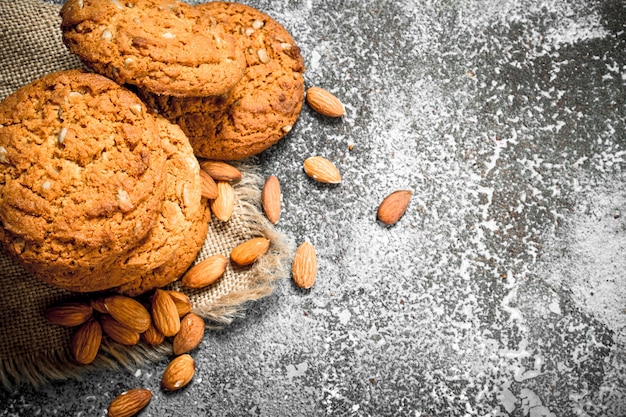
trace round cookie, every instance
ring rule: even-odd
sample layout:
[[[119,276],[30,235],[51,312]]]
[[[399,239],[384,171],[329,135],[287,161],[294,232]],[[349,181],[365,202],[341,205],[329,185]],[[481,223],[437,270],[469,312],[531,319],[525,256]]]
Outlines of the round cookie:
[[[242,77],[245,67],[245,59],[230,35],[192,6],[176,0],[68,0],[61,9],[63,41],[72,53],[80,57],[87,66],[119,83],[136,85],[154,93],[175,96],[199,96],[220,95],[230,90]]]
[[[120,286],[115,291],[128,296],[136,296],[147,292],[154,289],[163,287],[178,279],[193,263],[202,247],[207,236],[208,227],[211,217],[211,212],[207,204],[203,204],[200,209],[196,214],[196,218],[192,225],[184,234],[183,239],[181,244],[169,259],[162,265],[134,280]]]
[[[68,274],[57,272],[54,277],[56,285],[63,281],[62,288],[79,292],[109,289],[112,284],[127,283],[132,287],[134,282],[145,276],[153,270],[170,260],[186,236],[187,231],[197,222],[198,213],[206,203],[201,200],[200,166],[186,137],[180,128],[161,116],[149,114],[146,117],[154,117],[167,159],[165,164],[166,184],[164,199],[154,225],[144,239],[136,246],[119,257],[111,257],[99,264],[97,268],[90,268],[86,274],[89,276],[89,287],[81,280],[76,280],[79,275],[75,270]],[[94,283],[102,283],[97,288]]]
[[[148,116],[145,105],[136,95],[103,76],[76,70],[70,70],[50,74],[20,89],[0,103],[0,233],[0,243],[7,251],[44,281],[64,288],[80,286],[84,290],[96,290],[119,285],[129,278],[112,283],[90,277],[89,272],[121,256],[140,243],[152,228],[161,209],[165,191],[165,156],[154,117]]]
[[[165,95],[159,96],[143,91],[139,94],[154,108],[181,127],[188,137],[198,157],[223,160],[237,160],[260,153],[278,141],[291,130],[299,115],[304,97],[304,65],[300,50],[286,29],[266,14],[254,8],[241,4],[222,2],[210,2],[196,6],[197,10],[222,26],[232,35],[245,54],[247,65],[244,77],[229,93],[218,96],[199,98],[179,98]]]

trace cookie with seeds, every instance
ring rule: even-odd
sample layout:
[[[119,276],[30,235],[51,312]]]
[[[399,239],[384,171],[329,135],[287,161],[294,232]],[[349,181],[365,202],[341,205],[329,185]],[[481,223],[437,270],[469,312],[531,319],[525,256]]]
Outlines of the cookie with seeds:
[[[137,96],[106,77],[78,70],[69,70],[49,74],[18,90],[0,103],[0,245],[44,281],[63,288],[95,291],[119,285],[130,278],[121,277],[119,282],[111,282],[106,278],[92,278],[89,273],[122,256],[143,241],[155,224],[164,199],[166,157],[155,120]]]
[[[221,95],[199,98],[180,98],[169,95],[152,94],[144,89],[139,93],[152,107],[180,126],[187,135],[198,157],[223,160],[237,160],[260,153],[277,142],[289,132],[299,116],[304,98],[304,74],[305,68],[300,51],[293,38],[283,26],[266,14],[252,7],[241,4],[224,2],[210,2],[194,6],[205,18],[225,28],[236,40],[237,44],[244,52],[247,66],[242,80],[229,92]]]
[[[111,258],[90,273],[90,280],[107,280],[113,282],[122,282],[129,281],[128,285],[133,287],[135,282],[168,261],[187,237],[187,232],[197,220],[198,213],[206,203],[201,197],[200,167],[187,138],[178,126],[173,124],[161,116],[149,114],[149,117],[154,117],[159,131],[162,146],[166,154],[165,177],[166,189],[162,206],[157,216],[155,224],[140,244],[118,258]],[[74,291],[81,291],[78,286]]]
[[[122,84],[132,84],[157,94],[166,94],[172,96],[200,96],[219,95],[228,92],[243,77],[245,61],[241,50],[230,35],[219,25],[188,4],[175,0],[68,0],[61,9],[63,41],[71,52],[81,58],[88,67]]]

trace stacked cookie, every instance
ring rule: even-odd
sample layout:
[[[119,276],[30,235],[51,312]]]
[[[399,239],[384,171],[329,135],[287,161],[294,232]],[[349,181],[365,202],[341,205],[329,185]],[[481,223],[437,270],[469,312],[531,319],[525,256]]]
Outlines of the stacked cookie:
[[[6,250],[44,281],[62,288],[77,291],[98,291],[124,285],[146,287],[143,281],[151,281],[151,285],[163,285],[177,277],[169,276],[158,283],[153,272],[175,258],[178,249],[184,247],[182,235],[193,228],[203,228],[206,237],[207,207],[201,199],[199,166],[186,137],[179,128],[163,118],[150,113],[143,102],[134,94],[106,77],[77,69],[50,74],[20,89],[0,103],[0,171],[3,180],[0,189],[0,242]],[[191,250],[198,253],[200,245]]]
[[[286,29],[269,16],[249,6],[225,2],[212,2],[193,6],[173,0],[135,0],[129,1],[69,0],[61,10],[63,38],[70,51],[79,56],[87,66],[123,84],[134,85],[139,94],[150,106],[181,127],[191,142],[196,156],[209,159],[238,160],[260,153],[277,142],[291,130],[299,115],[304,97],[303,60],[295,41]]]
[[[289,133],[298,116],[304,99],[303,60],[291,35],[268,15],[245,5],[221,2],[193,6],[174,0],[68,0],[61,9],[63,39],[69,50],[81,58],[92,71],[72,70],[50,74],[24,87],[0,103],[0,246],[43,281],[65,289],[83,292],[113,290],[130,295],[138,295],[176,280],[193,262],[207,236],[210,209],[202,196],[198,158],[230,160],[241,159],[263,151]]]

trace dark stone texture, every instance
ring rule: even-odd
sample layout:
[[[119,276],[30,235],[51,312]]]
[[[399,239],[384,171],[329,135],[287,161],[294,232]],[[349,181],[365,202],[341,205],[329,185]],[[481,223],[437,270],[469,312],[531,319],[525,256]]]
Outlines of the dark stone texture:
[[[626,291],[623,280],[626,267],[626,134],[626,12],[622,1],[545,0],[511,1],[262,1],[247,2],[271,15],[289,29],[301,47],[307,65],[306,82],[332,91],[346,104],[347,115],[339,120],[323,118],[305,106],[299,121],[288,136],[257,159],[263,175],[277,174],[283,187],[283,215],[277,227],[296,243],[309,239],[319,251],[319,275],[314,289],[300,291],[286,278],[271,297],[250,305],[247,315],[221,331],[209,331],[197,352],[198,373],[192,384],[181,392],[166,395],[157,388],[165,363],[142,368],[134,375],[125,371],[92,373],[83,380],[52,384],[42,389],[0,394],[0,416],[101,416],[112,396],[135,385],[153,389],[155,397],[141,416],[626,416]],[[415,193],[405,217],[389,228],[375,222],[376,207],[385,195],[399,188],[411,188]],[[319,154],[335,162],[345,178],[338,186],[319,185],[304,175],[302,160]]]

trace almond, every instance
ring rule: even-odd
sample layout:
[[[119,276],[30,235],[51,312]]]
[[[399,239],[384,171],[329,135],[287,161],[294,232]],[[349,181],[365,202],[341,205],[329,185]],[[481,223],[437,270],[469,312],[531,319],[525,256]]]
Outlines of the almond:
[[[319,182],[335,184],[340,183],[342,179],[339,171],[335,165],[326,158],[319,156],[308,157],[304,162],[304,170],[308,176]]]
[[[253,238],[240,244],[231,251],[230,258],[232,262],[239,266],[246,266],[254,263],[257,259],[268,251],[271,242],[267,239],[262,237],[257,238]]]
[[[215,217],[224,222],[228,221],[234,212],[235,202],[235,194],[233,186],[228,181],[217,181],[218,196],[214,200],[210,200],[210,208]]]
[[[175,355],[186,353],[196,348],[201,342],[203,338],[205,330],[205,322],[201,317],[193,313],[188,313],[181,321],[181,326],[180,330],[173,339],[173,351]]]
[[[292,276],[293,280],[298,287],[306,289],[311,288],[315,283],[317,272],[317,255],[314,246],[308,242],[304,242],[297,248],[292,265]]]
[[[236,182],[242,179],[242,174],[240,170],[233,166],[225,162],[221,161],[208,160],[200,161],[200,166],[202,170],[211,176],[215,181],[219,181]]]
[[[102,336],[102,329],[99,322],[92,318],[80,326],[74,334],[72,338],[70,349],[72,355],[77,362],[84,365],[92,363],[96,357],[100,347]]]
[[[262,190],[262,205],[266,216],[272,224],[277,224],[280,218],[281,210],[281,192],[279,180],[275,175],[271,175],[266,180]]]
[[[140,339],[145,343],[151,346],[157,346],[163,343],[166,337],[154,326],[153,322],[148,329],[144,332],[140,334]]]
[[[166,337],[174,336],[180,329],[180,318],[174,301],[166,291],[161,289],[156,289],[154,294],[152,297],[152,319],[153,317],[155,327]]]
[[[391,225],[397,222],[404,214],[412,196],[412,191],[408,190],[397,190],[385,197],[378,207],[377,214],[378,220],[387,225]]]
[[[137,414],[148,405],[152,398],[152,393],[149,389],[135,388],[122,393],[112,400],[107,410],[108,412],[108,417],[131,417]]]
[[[130,346],[136,345],[140,339],[140,334],[136,331],[125,326],[109,315],[102,315],[100,319],[102,330],[109,338],[118,343],[123,345]]]
[[[105,303],[104,302],[104,297],[100,297],[90,300],[90,305],[92,309],[100,313],[104,314],[108,314]]]
[[[178,314],[181,318],[192,310],[192,306],[191,301],[187,295],[179,291],[166,291],[175,303]]]
[[[201,194],[202,198],[211,200],[217,198],[218,192],[217,185],[214,180],[209,174],[202,170],[200,170],[201,188]]]
[[[193,358],[188,354],[182,354],[182,355],[175,357],[167,366],[162,376],[161,385],[163,389],[171,391],[180,389],[186,386],[192,379],[195,373],[195,363]]]
[[[66,327],[72,327],[81,325],[91,318],[93,310],[91,306],[85,303],[73,302],[70,302],[47,308],[44,312],[44,317],[48,320],[55,324]]]
[[[330,117],[342,117],[345,113],[345,107],[336,96],[326,90],[319,87],[311,87],[307,90],[306,97],[306,101],[313,110],[323,115]]]
[[[228,258],[221,254],[216,254],[202,260],[187,271],[181,280],[181,284],[186,287],[196,289],[203,288],[214,283],[225,273],[228,262]]]
[[[134,299],[123,295],[113,295],[105,298],[104,303],[107,312],[119,323],[133,330],[137,333],[141,333],[147,330],[151,322],[151,317],[149,312],[141,303]]]

